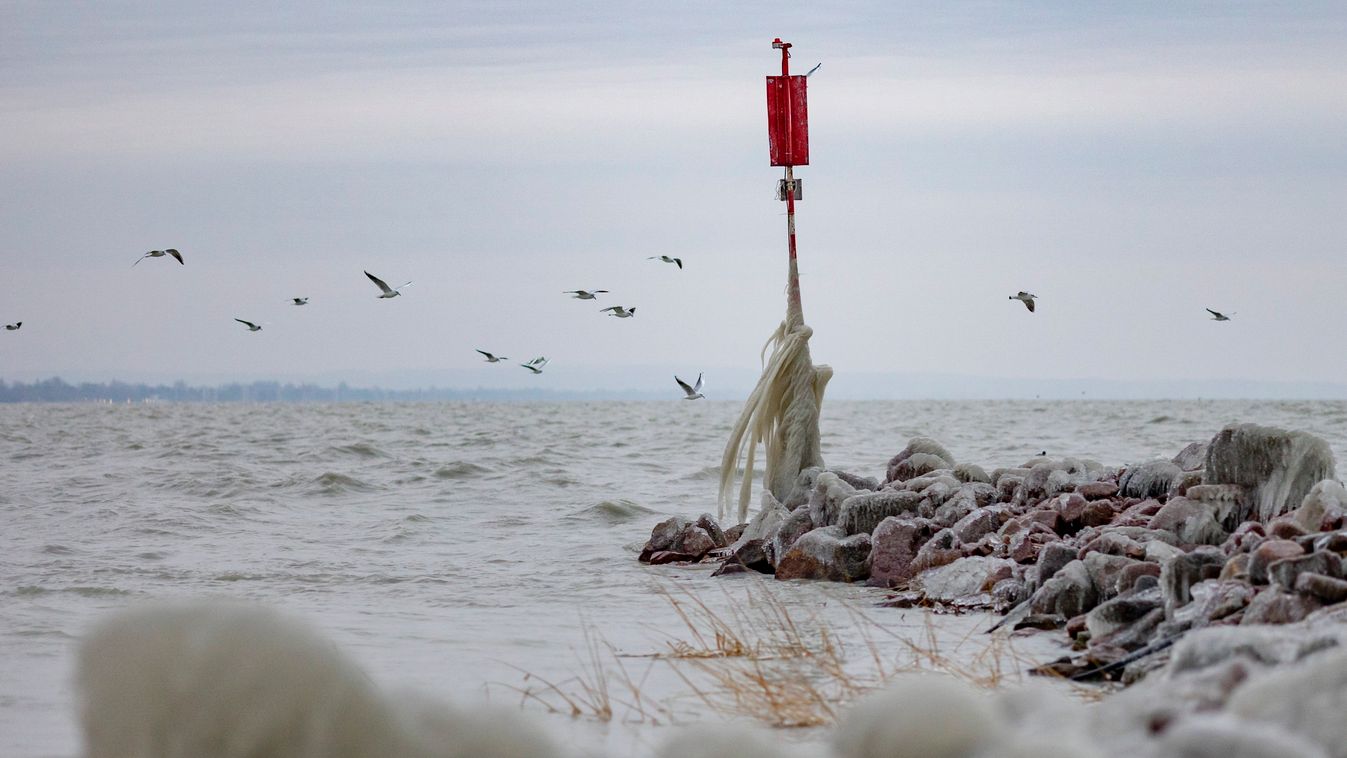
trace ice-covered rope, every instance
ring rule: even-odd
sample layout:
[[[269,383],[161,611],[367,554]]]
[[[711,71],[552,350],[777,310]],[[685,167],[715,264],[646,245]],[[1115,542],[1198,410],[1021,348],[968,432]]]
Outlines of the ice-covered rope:
[[[722,458],[718,511],[722,520],[730,512],[739,460],[744,460],[744,474],[739,486],[737,517],[740,524],[746,521],[751,494],[756,448],[762,442],[765,456],[764,486],[779,499],[786,498],[801,469],[823,465],[818,430],[819,412],[827,382],[832,376],[831,367],[812,365],[808,343],[813,330],[804,323],[800,301],[797,263],[793,258],[789,264],[787,316],[762,348],[764,371],[733,428]]]

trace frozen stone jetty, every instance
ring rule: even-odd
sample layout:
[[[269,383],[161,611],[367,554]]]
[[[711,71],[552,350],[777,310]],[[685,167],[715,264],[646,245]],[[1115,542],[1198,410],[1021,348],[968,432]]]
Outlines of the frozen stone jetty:
[[[1135,671],[1157,664],[1150,652],[1164,649],[1190,630],[1206,627],[1293,623],[1347,601],[1347,489],[1337,480],[1332,452],[1322,439],[1303,433],[1243,423],[1225,427],[1209,441],[1190,444],[1174,456],[1111,469],[1088,459],[1036,457],[1017,467],[991,470],[959,461],[935,439],[916,437],[889,462],[882,481],[833,470],[806,469],[784,503],[764,492],[760,510],[749,523],[724,530],[707,514],[694,521],[675,517],[656,525],[640,559],[649,562],[720,560],[716,574],[755,571],[790,579],[862,582],[894,590],[889,603],[1003,612],[1007,628],[1052,630],[1068,635],[1081,655],[1046,666],[1059,675],[1120,674],[1128,664]]]

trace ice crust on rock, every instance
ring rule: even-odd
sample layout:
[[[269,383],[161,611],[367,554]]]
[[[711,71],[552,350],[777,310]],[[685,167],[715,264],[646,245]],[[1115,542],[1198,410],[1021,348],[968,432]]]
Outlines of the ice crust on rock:
[[[1250,488],[1252,494],[1251,513],[1240,514],[1239,522],[1254,516],[1264,522],[1300,504],[1317,482],[1335,478],[1335,464],[1331,450],[1325,441],[1308,433],[1250,424],[1234,424],[1223,428],[1210,443],[1205,461],[1203,484],[1234,484]]]

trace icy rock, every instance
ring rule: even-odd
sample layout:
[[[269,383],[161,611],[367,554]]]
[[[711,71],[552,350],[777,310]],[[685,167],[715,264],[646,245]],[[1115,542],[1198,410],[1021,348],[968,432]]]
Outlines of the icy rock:
[[[1209,442],[1192,442],[1170,460],[1184,472],[1198,471],[1204,468]]]
[[[1084,483],[1076,487],[1075,492],[1090,501],[1103,499],[1113,497],[1118,491],[1118,486],[1115,482],[1107,481],[1097,481]]]
[[[960,463],[954,466],[952,473],[955,478],[964,483],[985,483],[990,485],[992,479],[983,468],[975,464],[967,463]]]
[[[1071,618],[1086,612],[1098,603],[1098,594],[1083,561],[1074,559],[1061,569],[1051,578],[1043,582],[1030,600],[1030,613],[1056,614],[1066,618]]]
[[[955,464],[954,457],[938,442],[928,437],[915,437],[910,439],[906,447],[890,460],[887,467],[886,482],[895,481],[904,481],[938,469],[951,469]],[[910,462],[915,456],[924,456],[915,462]]]
[[[996,745],[1007,727],[989,697],[972,686],[946,675],[932,674],[906,674],[895,678],[886,689],[862,699],[846,713],[833,735],[833,747],[837,758],[896,758],[900,756],[920,756],[924,758],[972,758],[978,751]]]
[[[684,728],[662,745],[656,754],[657,758],[791,758],[802,754],[783,745],[781,740],[766,732],[735,724],[702,723]]]
[[[819,467],[809,467],[800,471],[790,492],[785,498],[780,501],[789,512],[802,505],[807,504],[814,490],[817,477],[823,470]]]
[[[1335,477],[1334,459],[1330,447],[1321,439],[1307,433],[1249,424],[1227,426],[1211,440],[1205,463],[1204,484],[1233,484],[1248,487],[1251,493],[1250,513],[1239,513],[1237,521],[1243,521],[1255,516],[1265,522],[1290,509],[1299,506],[1317,482]]]
[[[1123,556],[1113,555],[1095,552],[1085,555],[1081,559],[1084,563],[1089,576],[1101,601],[1113,598],[1117,594],[1118,577],[1125,568],[1139,562],[1134,559]]]
[[[871,491],[877,491],[880,487],[878,480],[873,477],[864,477],[837,469],[828,469],[829,473],[832,473],[851,486],[858,491],[866,490]]]
[[[796,541],[802,536],[815,528],[811,518],[808,505],[801,505],[794,510],[785,518],[772,539],[772,552],[778,559],[786,554]]]
[[[1296,542],[1290,540],[1268,539],[1259,544],[1250,554],[1250,561],[1248,569],[1250,581],[1255,584],[1268,584],[1268,568],[1273,562],[1305,554],[1304,549]]]
[[[1002,525],[1002,519],[1006,514],[998,508],[989,507],[975,510],[951,526],[954,536],[961,545],[972,545],[976,543],[986,535],[997,531]],[[940,523],[937,517],[936,523]]]
[[[1017,475],[1006,475],[998,478],[994,485],[996,489],[996,502],[1010,502],[1013,500],[1015,493],[1022,490],[1024,486],[1024,477]]]
[[[929,520],[918,518],[901,518],[892,516],[882,520],[872,533],[871,567],[869,584],[884,587],[898,586],[908,581],[916,572],[912,566],[922,546],[936,530]]]
[[[1347,513],[1347,489],[1341,483],[1331,479],[1326,479],[1314,485],[1294,513],[1294,521],[1308,532],[1315,532],[1322,528],[1326,519],[1332,522],[1340,522]]]
[[[760,509],[750,520],[740,536],[736,542],[745,542],[753,540],[771,540],[790,513],[769,491],[764,489],[762,493]]]
[[[1347,758],[1347,719],[1342,718],[1347,709],[1347,651],[1335,649],[1308,658],[1295,665],[1269,671],[1252,679],[1234,692],[1228,703],[1228,709],[1235,716],[1261,724],[1270,723],[1313,741],[1335,758]]]
[[[987,557],[965,557],[946,565],[924,571],[914,579],[914,585],[918,585],[930,601],[947,602],[989,591],[994,582],[989,580],[995,577],[996,581],[1009,576],[1004,572],[1012,570],[1015,564],[1009,560]]]
[[[917,493],[906,491],[865,492],[853,495],[842,502],[837,523],[849,534],[873,532],[878,525],[887,518],[896,516],[900,517],[915,516],[922,497]]]
[[[708,513],[704,513],[698,517],[694,525],[702,529],[710,536],[715,548],[722,548],[728,546],[728,541],[725,533],[712,515]]]
[[[1156,584],[1158,588],[1158,580],[1162,569],[1159,564],[1141,561],[1125,566],[1117,575],[1115,592],[1119,595],[1126,593],[1134,588],[1142,577],[1153,577],[1157,580]]]
[[[1040,584],[1055,576],[1059,570],[1071,562],[1077,559],[1077,550],[1069,544],[1062,542],[1052,542],[1042,546],[1037,559],[1037,573]]]
[[[1192,601],[1191,588],[1196,584],[1204,580],[1218,578],[1226,559],[1224,554],[1217,548],[1209,546],[1201,546],[1188,553],[1176,555],[1162,563],[1159,581],[1165,604],[1166,618],[1173,619],[1175,610]]]
[[[939,566],[945,565],[963,557],[963,553],[957,546],[952,530],[946,528],[939,531],[923,544],[912,564],[912,569],[915,573]]]
[[[1150,590],[1126,596],[1115,597],[1098,605],[1086,613],[1086,626],[1092,641],[1096,641],[1136,623],[1153,611],[1161,608],[1162,602],[1159,590]]]
[[[809,511],[812,522],[817,527],[830,526],[837,523],[842,501],[856,494],[856,489],[831,472],[821,472],[815,480],[815,488],[809,500]]]
[[[1108,525],[1113,522],[1116,514],[1113,501],[1106,499],[1088,501],[1082,513],[1081,524],[1085,527],[1095,527]]]
[[[1244,719],[1238,719],[1226,714],[1200,714],[1178,720],[1175,724],[1162,732],[1155,744],[1157,757],[1172,758],[1329,758],[1329,754],[1317,745],[1294,733],[1265,722],[1254,724]]]
[[[1246,609],[1241,624],[1268,624],[1281,625],[1301,621],[1323,605],[1318,599],[1312,596],[1290,593],[1273,587],[1264,590],[1254,597]]]
[[[1123,534],[1116,532],[1106,532],[1088,542],[1079,550],[1082,557],[1088,553],[1095,552],[1118,556],[1123,556],[1134,559],[1141,559],[1145,557],[1146,549],[1141,543]]]
[[[1168,460],[1158,459],[1127,468],[1119,482],[1119,492],[1125,497],[1159,497],[1167,494],[1182,472],[1178,465]]]
[[[1336,553],[1325,551],[1318,551],[1307,555],[1293,556],[1270,563],[1267,568],[1268,579],[1271,584],[1283,590],[1292,590],[1295,586],[1297,577],[1304,573],[1317,574],[1334,578],[1342,578],[1342,561]]]
[[[1311,573],[1302,573],[1296,577],[1294,588],[1295,592],[1312,596],[1325,603],[1339,603],[1347,600],[1347,580]]]
[[[1219,578],[1223,580],[1231,579],[1249,582],[1249,575],[1250,553],[1235,553],[1228,559],[1223,567]]]
[[[868,574],[868,558],[871,548],[870,534],[858,534],[847,536],[840,527],[831,526],[813,530],[801,536],[786,553],[781,554],[776,567],[776,579],[815,579],[845,582],[852,582],[865,579]]]
[[[675,540],[691,522],[684,517],[674,516],[659,523],[653,528],[649,539],[642,548],[640,558],[641,562],[648,562],[654,553],[668,551],[672,549]]]
[[[761,573],[772,574],[775,570],[766,551],[766,543],[759,538],[735,544],[713,576],[734,572],[733,566],[740,566],[753,571]]]
[[[1247,607],[1255,595],[1255,589],[1243,582],[1217,579],[1198,582],[1190,588],[1191,601],[1174,612],[1173,619],[1176,628],[1189,628],[1193,626],[1202,626],[1229,617]]]
[[[1208,506],[1200,501],[1190,500],[1184,497],[1176,497],[1169,500],[1155,515],[1148,524],[1149,528],[1168,531],[1176,535],[1181,544],[1196,544],[1219,545],[1226,539],[1226,532],[1217,521]]]
[[[1056,542],[1060,539],[1058,535],[1038,522],[1030,522],[1029,527],[1014,533],[1006,546],[1006,551],[1009,557],[1018,563],[1029,563],[1037,561],[1040,552],[1045,546]]]
[[[1145,543],[1146,551],[1143,560],[1163,565],[1167,561],[1176,556],[1183,554],[1182,550],[1175,546],[1159,540],[1153,540]]]
[[[1265,540],[1267,536],[1265,526],[1257,522],[1246,522],[1235,529],[1221,546],[1223,551],[1229,555],[1237,553],[1249,553]]]

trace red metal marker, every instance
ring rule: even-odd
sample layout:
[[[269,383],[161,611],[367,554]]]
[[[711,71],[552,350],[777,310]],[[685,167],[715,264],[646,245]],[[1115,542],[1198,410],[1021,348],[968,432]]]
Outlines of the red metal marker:
[[[790,271],[788,298],[788,318],[803,323],[798,277],[796,266],[795,203],[800,187],[793,175],[793,166],[808,164],[807,77],[802,75],[791,76],[789,72],[790,44],[776,37],[772,44],[773,48],[781,50],[781,76],[766,76],[769,131],[769,148],[772,166],[784,166],[785,174],[777,192],[787,204],[787,218]]]

